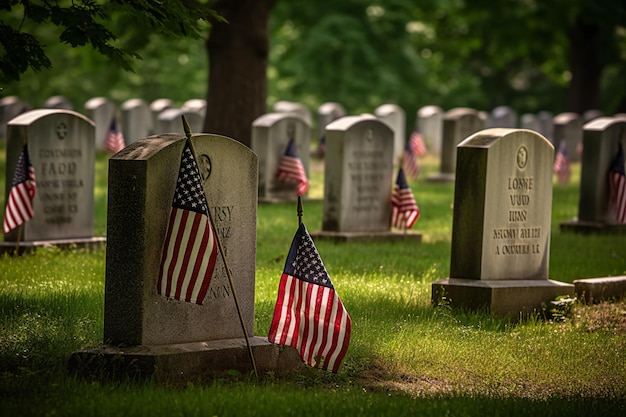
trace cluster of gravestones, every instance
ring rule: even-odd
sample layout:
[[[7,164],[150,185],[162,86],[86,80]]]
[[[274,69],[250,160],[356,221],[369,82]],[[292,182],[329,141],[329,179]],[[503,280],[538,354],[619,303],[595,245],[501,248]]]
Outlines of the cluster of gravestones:
[[[562,225],[563,230],[612,228],[623,231],[623,226],[615,223],[608,202],[607,171],[619,145],[625,143],[626,117],[598,117],[583,125],[580,117],[570,113],[553,117],[523,117],[520,129],[506,108],[498,108],[488,117],[470,108],[457,108],[444,113],[433,105],[419,110],[416,125],[423,133],[430,151],[440,157],[440,172],[429,181],[455,181],[454,212],[450,277],[432,283],[432,302],[441,304],[443,297],[455,306],[474,308],[486,307],[500,315],[531,313],[559,295],[575,295],[574,285],[551,280],[548,272],[551,220],[554,138],[565,140],[573,155],[582,146],[582,177],[578,218]],[[76,369],[155,375],[158,380],[173,382],[203,377],[225,369],[251,369],[224,261],[218,260],[205,303],[201,306],[160,297],[155,290],[161,253],[185,138],[182,132],[181,115],[202,114],[202,102],[190,102],[185,109],[166,109],[163,101],[156,121],[176,123],[156,128],[150,112],[157,102],[148,107],[139,100],[124,103],[122,124],[130,127],[139,119],[144,127],[124,136],[135,140],[109,159],[104,335],[105,347],[72,353],[71,364]],[[266,338],[254,336],[254,309],[257,207],[260,202],[294,200],[294,185],[278,184],[273,174],[288,142],[296,142],[305,170],[309,169],[311,118],[305,106],[290,102],[278,102],[273,111],[254,121],[250,148],[221,135],[198,133],[191,135],[210,210],[240,299],[243,320],[260,371],[290,372],[302,365],[294,350],[269,343]],[[95,151],[116,110],[105,99],[92,99],[85,108],[94,112],[84,115],[61,107],[25,111],[6,121],[6,189],[8,194],[18,155],[26,142],[38,178],[34,217],[20,227],[20,245],[104,241],[93,236],[94,176]],[[341,240],[407,238],[405,234],[392,233],[390,225],[393,172],[405,145],[404,113],[395,105],[382,105],[374,113],[348,117],[338,103],[327,103],[319,108],[319,134],[326,142],[322,229],[311,236]],[[14,247],[19,228],[5,235],[2,248]]]

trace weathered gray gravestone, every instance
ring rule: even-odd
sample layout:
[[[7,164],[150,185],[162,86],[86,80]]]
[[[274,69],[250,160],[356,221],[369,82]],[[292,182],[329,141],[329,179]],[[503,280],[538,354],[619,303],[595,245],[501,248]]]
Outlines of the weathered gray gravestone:
[[[537,115],[540,124],[540,128],[539,132],[545,137],[554,145],[555,143],[553,138],[554,134],[554,118],[551,112],[545,111],[540,111]]]
[[[324,134],[326,125],[337,119],[346,115],[346,112],[344,108],[341,104],[333,102],[322,103],[318,109],[318,137],[322,137]]]
[[[110,159],[107,233],[108,237],[106,268],[104,326],[104,342],[108,347],[76,352],[72,356],[70,366],[84,372],[95,369],[154,376],[158,382],[181,383],[213,376],[229,370],[250,371],[252,367],[233,294],[222,258],[218,255],[215,272],[202,305],[167,298],[157,293],[160,261],[185,141],[184,135],[169,134],[149,137],[135,142]],[[235,140],[217,135],[197,134],[192,140],[209,208],[230,269],[246,329],[259,371],[280,371],[302,361],[294,349],[295,362],[285,363],[290,351],[282,346],[270,344],[265,337],[254,337],[254,311],[258,158],[252,151]]]
[[[43,106],[45,108],[57,109],[74,110],[74,106],[66,97],[62,96],[53,96],[48,98],[45,102]]]
[[[297,200],[297,183],[278,180],[276,175],[280,161],[286,150],[290,140],[294,140],[297,152],[308,178],[309,172],[309,162],[310,126],[305,119],[295,113],[282,113],[276,112],[263,115],[253,121],[251,143],[251,149],[259,156],[259,201],[266,202],[293,201]]]
[[[53,244],[64,245],[74,244],[87,245],[102,243],[105,239],[101,237],[93,237],[94,193],[95,152],[94,145],[94,123],[84,116],[71,110],[51,109],[36,109],[20,115],[9,122],[6,155],[5,198],[9,193],[18,157],[24,145],[27,144],[36,179],[36,191],[33,203],[34,217],[5,235],[5,245],[11,245],[19,239],[21,249]]]
[[[581,176],[579,197],[578,214],[577,218],[560,224],[560,229],[564,231],[587,232],[626,232],[626,225],[617,224],[615,213],[610,205],[610,191],[608,175],[613,161],[617,154],[619,143],[626,149],[626,119],[607,117],[600,117],[584,125],[583,130],[583,146],[585,150],[582,156]]]
[[[148,104],[142,99],[134,98],[124,102],[121,107],[121,122],[123,136],[126,144],[129,144],[146,137],[150,135],[152,131],[152,116]]]
[[[560,146],[561,142],[565,140],[565,145],[567,150],[567,154],[571,162],[580,162],[582,151],[582,140],[583,132],[582,127],[583,125],[581,117],[577,113],[569,112],[561,113],[554,117],[554,126],[552,143],[556,147]]]
[[[112,101],[104,97],[96,97],[89,100],[85,103],[85,113],[88,118],[94,122],[95,126],[95,147],[99,150],[107,149],[106,144],[112,121],[116,115],[116,106]]]
[[[457,172],[455,188],[450,277],[431,284],[434,305],[440,304],[444,295],[451,306],[471,309],[488,307],[494,314],[515,316],[541,311],[542,303],[547,303],[560,295],[573,295],[573,285],[550,280],[548,271],[549,261],[552,196],[552,171],[554,148],[544,136],[528,130],[494,128],[481,131],[464,140],[458,147]]]
[[[170,99],[162,98],[154,100],[150,104],[150,109],[152,120],[152,125],[151,123],[152,128],[151,133],[155,133],[155,130],[158,124],[158,117],[160,113],[170,108],[174,107],[173,103]]]
[[[393,132],[387,124],[372,115],[346,116],[331,123],[326,127],[327,143],[327,153],[325,165],[325,187],[322,231],[311,233],[314,238],[328,238],[340,241],[367,240],[393,240],[399,238],[408,238],[419,241],[422,235],[417,232],[398,233],[391,231],[391,198],[393,175]]]
[[[517,113],[513,109],[508,106],[496,106],[488,116],[488,120],[485,127],[489,128],[493,127],[510,128],[517,128]]]
[[[305,104],[301,103],[288,101],[284,100],[281,100],[276,102],[273,106],[273,111],[280,113],[294,113],[298,115],[305,120],[310,127],[312,124],[312,119],[311,112]]]
[[[390,126],[394,134],[394,164],[399,164],[405,149],[406,139],[406,113],[402,108],[394,104],[383,104],[375,109],[374,114]]]
[[[535,131],[541,133],[542,126],[540,121],[537,115],[529,113],[526,113],[522,115],[520,123],[521,128]]]
[[[30,110],[30,105],[29,105],[16,96],[5,96],[0,101],[0,139],[5,140],[7,135],[7,126],[8,122],[20,114]]]
[[[429,105],[419,109],[417,113],[417,118],[416,127],[420,132],[424,138],[429,152],[439,157],[441,156],[442,139],[443,117],[444,112],[439,106]]]
[[[443,121],[442,134],[442,146],[440,162],[440,170],[438,174],[432,175],[427,178],[428,181],[443,182],[449,182],[454,181],[455,176],[457,152],[457,145],[470,135],[484,128],[485,121],[477,110],[469,108],[454,108],[445,113]]]
[[[193,109],[177,108],[167,108],[158,115],[156,124],[154,130],[157,134],[181,132],[183,131],[181,123],[181,116],[184,115],[188,122],[192,132],[199,132],[203,131],[204,113]]]

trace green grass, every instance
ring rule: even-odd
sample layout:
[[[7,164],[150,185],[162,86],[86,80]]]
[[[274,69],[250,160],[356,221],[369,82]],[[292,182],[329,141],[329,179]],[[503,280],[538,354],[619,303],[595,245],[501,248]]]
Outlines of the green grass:
[[[449,274],[453,189],[451,184],[429,184],[422,179],[437,169],[436,161],[426,158],[420,180],[411,183],[422,214],[415,227],[425,235],[422,244],[317,242],[318,250],[354,323],[350,349],[337,375],[315,370],[285,381],[265,374],[260,382],[246,376],[179,388],[157,386],[151,381],[83,381],[67,373],[66,362],[72,351],[102,344],[103,336],[105,250],[67,252],[48,247],[18,258],[0,258],[0,416],[292,416],[449,415],[558,416],[617,416],[626,414],[626,302],[600,308],[577,305],[564,323],[545,321],[538,317],[519,323],[497,318],[483,312],[466,313],[430,306],[431,283]],[[579,167],[575,167],[572,185],[554,188],[550,269],[551,278],[569,282],[579,278],[626,274],[626,236],[589,236],[559,233],[558,224],[577,215]],[[297,215],[294,203],[259,206],[255,310],[255,335],[267,335],[284,261],[297,226]],[[106,186],[107,154],[97,155],[94,235],[106,234]],[[323,184],[321,168],[312,171],[311,199],[304,202],[304,221],[311,232],[321,228]],[[3,173],[4,161],[0,158],[0,177]]]

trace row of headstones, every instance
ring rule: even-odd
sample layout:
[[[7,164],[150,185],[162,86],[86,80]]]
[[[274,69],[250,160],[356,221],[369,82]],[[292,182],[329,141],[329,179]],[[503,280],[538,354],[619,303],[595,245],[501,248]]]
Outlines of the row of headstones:
[[[555,116],[546,111],[535,114],[526,113],[518,119],[516,111],[507,106],[498,106],[489,113],[468,108],[457,108],[444,112],[439,106],[424,106],[416,112],[415,128],[422,133],[429,152],[440,157],[445,153],[443,131],[446,119],[462,117],[465,113],[480,120],[474,123],[482,128],[494,127],[530,129],[539,132],[547,138],[557,147],[565,140],[570,161],[579,161],[582,138],[582,125],[603,115],[599,110],[590,110],[581,115],[570,112],[562,113]],[[180,116],[185,115],[193,132],[201,132],[206,111],[206,101],[201,99],[192,99],[185,102],[180,108],[176,108],[170,99],[159,99],[149,103],[141,99],[130,99],[121,104],[120,111],[120,129],[126,145],[155,133],[180,132]],[[85,115],[96,123],[96,149],[106,149],[106,139],[113,119],[117,119],[118,111],[114,102],[104,97],[96,97],[85,102]],[[392,128],[394,135],[394,156],[395,160],[401,157],[405,146],[406,114],[402,108],[394,104],[383,104],[375,109],[373,113]],[[12,95],[0,100],[0,137],[4,134],[5,124],[14,117],[31,107]],[[347,114],[343,106],[333,101],[321,105],[317,111],[318,138],[322,138],[327,124]],[[273,112],[298,114],[312,127],[311,111],[304,104],[290,101],[277,101],[273,107]],[[53,96],[44,103],[44,108],[73,109],[74,105],[62,96]]]
[[[96,97],[87,101],[84,106],[84,115],[95,123],[96,149],[104,150],[111,127],[113,121],[122,134],[126,145],[153,134],[162,133],[181,132],[181,115],[184,115],[193,132],[202,132],[206,109],[206,101],[202,99],[189,99],[180,107],[176,107],[172,101],[164,98],[155,100],[149,103],[141,99],[130,99],[122,103],[119,109],[113,100],[103,97]],[[9,121],[20,114],[32,109],[30,105],[14,96],[8,96],[0,100],[0,138],[6,137],[6,126]],[[74,110],[74,105],[63,96],[53,96],[46,101],[41,108],[52,109]]]
[[[37,191],[34,204],[35,216],[25,224],[21,237],[24,241],[90,237],[93,233],[95,133],[94,122],[74,111],[40,109],[21,114],[9,123],[6,154],[6,197],[9,191],[20,152],[26,142],[37,177]],[[389,125],[373,115],[341,117],[325,127],[329,150],[325,165],[323,231],[349,233],[388,232],[391,228],[391,199],[394,174],[394,134]],[[280,158],[290,140],[294,140],[300,149],[308,149],[309,126],[306,120],[296,114],[270,113],[257,119],[253,125],[252,149],[259,157],[259,168],[257,198],[261,200],[296,200],[296,184],[279,182],[275,176]],[[608,202],[608,186],[604,177],[621,137],[614,125],[623,126],[624,119],[602,117],[585,125],[585,158],[583,162],[579,217],[581,221],[611,223]],[[459,143],[482,129],[474,117],[449,118],[444,125],[444,143],[453,150],[448,160],[442,160],[442,167],[457,167],[456,156]],[[5,236],[5,241],[16,241],[17,233],[14,229]],[[308,153],[304,152],[301,156],[304,167],[308,170]],[[443,171],[440,175],[455,175]]]

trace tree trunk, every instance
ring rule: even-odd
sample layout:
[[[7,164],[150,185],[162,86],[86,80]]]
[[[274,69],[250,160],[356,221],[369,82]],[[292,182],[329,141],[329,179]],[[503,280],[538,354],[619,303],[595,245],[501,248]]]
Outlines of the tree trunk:
[[[267,84],[266,70],[268,61],[269,46],[268,23],[270,12],[275,0],[219,0],[213,8],[228,22],[212,22],[213,26],[207,42],[209,65],[209,79],[207,97],[207,113],[204,125],[204,132],[224,135],[250,146],[251,140],[252,122],[266,112]]]
[[[600,109],[600,83],[603,67],[599,54],[602,49],[600,43],[600,29],[594,24],[585,23],[579,16],[570,31],[570,68],[572,76],[568,90],[566,107],[567,111],[574,112],[581,114],[590,109]]]

